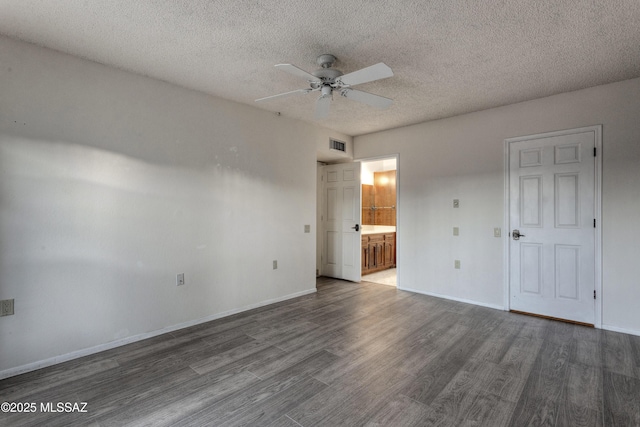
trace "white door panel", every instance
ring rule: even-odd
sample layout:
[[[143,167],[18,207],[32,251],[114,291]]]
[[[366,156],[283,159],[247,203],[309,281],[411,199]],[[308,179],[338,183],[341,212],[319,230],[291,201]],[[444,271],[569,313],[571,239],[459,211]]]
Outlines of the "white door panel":
[[[509,153],[509,225],[512,232],[509,247],[509,309],[592,324],[595,320],[595,253],[596,235],[594,227],[595,209],[595,166],[594,149],[596,142],[596,132],[591,128],[580,130],[507,140]],[[519,239],[512,238],[515,229],[522,235]]]
[[[323,214],[323,238],[322,273],[327,276],[358,282],[361,278],[361,237],[360,226],[361,222],[360,193],[361,186],[360,179],[360,162],[324,166],[322,171],[324,202],[326,210]]]

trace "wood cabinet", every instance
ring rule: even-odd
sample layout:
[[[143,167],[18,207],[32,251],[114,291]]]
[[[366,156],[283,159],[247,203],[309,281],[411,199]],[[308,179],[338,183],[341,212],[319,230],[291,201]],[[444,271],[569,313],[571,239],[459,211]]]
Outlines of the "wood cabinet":
[[[361,242],[361,275],[367,274],[369,267],[369,249],[368,242],[369,237],[366,235],[362,235]]]
[[[384,264],[386,268],[395,267],[396,262],[395,255],[395,233],[385,234],[384,251]]]
[[[382,233],[376,234],[362,235],[362,270],[361,274],[364,275],[378,271],[394,267],[396,259],[395,254],[395,233]]]

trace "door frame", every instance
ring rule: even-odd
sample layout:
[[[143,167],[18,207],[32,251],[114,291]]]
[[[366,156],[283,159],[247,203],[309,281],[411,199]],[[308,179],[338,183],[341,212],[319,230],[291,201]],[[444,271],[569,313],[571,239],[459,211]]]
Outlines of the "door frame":
[[[510,232],[510,167],[509,148],[511,143],[543,138],[567,135],[576,133],[593,132],[595,141],[596,155],[594,159],[595,165],[594,176],[594,216],[596,220],[595,237],[595,253],[594,268],[596,297],[595,310],[595,320],[594,327],[602,328],[602,303],[603,299],[602,288],[602,202],[601,198],[602,192],[602,124],[583,127],[508,138],[504,140],[504,181],[503,234],[503,281],[504,307],[507,312],[510,308],[510,247],[512,243]]]
[[[400,156],[398,152],[393,154],[383,155],[371,157],[359,158],[353,160],[353,161],[364,162],[369,162],[395,158],[396,162],[396,240],[395,244],[396,256],[396,288],[402,290],[401,283],[401,272],[400,265],[401,265],[399,253],[401,252],[399,243],[401,239],[398,233],[398,228],[401,206],[400,199],[401,201],[400,180]],[[360,208],[362,208],[362,191],[361,193]]]

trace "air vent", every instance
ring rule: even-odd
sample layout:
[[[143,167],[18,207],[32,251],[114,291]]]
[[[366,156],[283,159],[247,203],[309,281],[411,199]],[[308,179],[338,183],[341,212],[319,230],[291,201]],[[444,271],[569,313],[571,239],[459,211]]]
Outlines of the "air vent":
[[[346,143],[338,140],[330,139],[330,149],[339,151],[343,152],[346,152]]]

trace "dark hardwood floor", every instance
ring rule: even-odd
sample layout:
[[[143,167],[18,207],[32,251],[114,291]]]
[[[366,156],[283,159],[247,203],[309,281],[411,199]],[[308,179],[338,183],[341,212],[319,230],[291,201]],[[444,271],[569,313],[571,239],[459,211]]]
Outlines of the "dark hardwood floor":
[[[640,337],[593,329],[400,291],[388,286],[369,283],[356,284],[321,277],[317,293],[300,297],[0,381],[0,401],[37,404],[34,413],[0,413],[0,425],[199,426],[206,425],[345,426],[499,426],[552,425],[563,426],[640,426]],[[58,402],[87,402],[86,412],[51,412]]]

